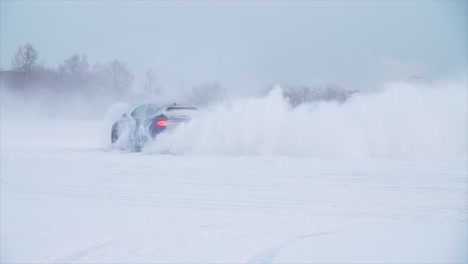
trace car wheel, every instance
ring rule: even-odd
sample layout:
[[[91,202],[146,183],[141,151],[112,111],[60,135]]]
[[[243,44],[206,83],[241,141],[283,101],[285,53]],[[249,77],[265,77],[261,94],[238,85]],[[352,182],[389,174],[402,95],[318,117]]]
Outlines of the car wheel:
[[[114,143],[119,139],[119,133],[117,129],[116,128],[112,128],[111,137],[111,142]]]

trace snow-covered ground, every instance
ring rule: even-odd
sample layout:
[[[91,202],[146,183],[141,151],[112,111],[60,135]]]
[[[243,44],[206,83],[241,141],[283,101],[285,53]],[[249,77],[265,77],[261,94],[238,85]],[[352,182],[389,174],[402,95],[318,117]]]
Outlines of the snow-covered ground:
[[[108,143],[110,114],[103,120],[87,120],[23,118],[10,118],[3,112],[1,121],[0,258],[2,263],[119,263],[295,263],[351,263],[466,263],[468,243],[468,184],[466,148],[466,89],[447,90],[442,93],[432,90],[426,98],[409,88],[402,95],[391,90],[383,95],[367,95],[343,105],[327,104],[291,110],[273,94],[266,98],[224,104],[201,113],[199,118],[138,153],[131,153],[111,148]]]

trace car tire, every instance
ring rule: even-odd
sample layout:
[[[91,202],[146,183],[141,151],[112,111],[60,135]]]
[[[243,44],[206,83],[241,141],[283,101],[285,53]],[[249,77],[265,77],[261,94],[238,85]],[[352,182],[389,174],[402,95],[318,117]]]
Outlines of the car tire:
[[[119,138],[119,132],[116,127],[114,127],[112,128],[111,137],[111,143],[115,143]]]

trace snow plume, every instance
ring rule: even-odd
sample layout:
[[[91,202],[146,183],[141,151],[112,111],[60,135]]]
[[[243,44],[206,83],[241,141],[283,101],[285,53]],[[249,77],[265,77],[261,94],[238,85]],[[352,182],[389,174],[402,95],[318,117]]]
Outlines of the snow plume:
[[[428,85],[421,84],[397,83],[388,84],[381,92],[369,94],[357,94],[344,104],[329,102],[320,102],[312,104],[303,104],[294,108],[283,98],[281,89],[278,87],[262,98],[241,99],[216,105],[206,109],[200,109],[198,115],[188,123],[181,125],[173,131],[159,135],[155,141],[143,151],[150,153],[170,152],[175,154],[204,155],[276,155],[309,156],[320,158],[462,158],[467,156],[467,79]]]

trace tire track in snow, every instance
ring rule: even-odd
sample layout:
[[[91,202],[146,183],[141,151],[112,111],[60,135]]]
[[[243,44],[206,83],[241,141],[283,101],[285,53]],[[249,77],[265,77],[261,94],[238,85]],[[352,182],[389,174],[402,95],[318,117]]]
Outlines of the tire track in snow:
[[[338,232],[336,231],[330,231],[328,232],[321,232],[304,235],[293,238],[286,241],[275,246],[266,249],[262,251],[256,255],[247,263],[251,264],[269,264],[273,263],[275,256],[283,249],[301,239],[306,238],[313,237],[322,236]]]
[[[377,209],[372,208],[371,204],[387,197],[399,197],[413,202],[415,197],[429,197],[433,201],[431,209],[437,209],[437,203],[446,205],[446,201],[438,201],[438,196],[447,198],[447,193],[451,193],[454,201],[452,210],[465,206],[455,199],[466,194],[466,189],[455,182],[446,185],[436,184],[425,178],[423,184],[415,187],[414,181],[419,181],[419,176],[415,176],[406,178],[367,174],[360,174],[344,177],[336,174],[336,168],[329,168],[325,173],[326,177],[311,176],[307,174],[300,176],[285,176],[281,174],[254,177],[242,175],[228,175],[223,177],[207,178],[207,172],[197,175],[198,181],[193,180],[190,175],[185,175],[176,179],[166,177],[163,182],[160,176],[153,180],[149,176],[145,176],[131,184],[121,178],[103,181],[103,177],[85,179],[90,184],[72,184],[66,183],[59,174],[44,179],[40,177],[34,177],[29,181],[15,179],[7,184],[2,184],[2,193],[11,197],[19,197],[23,195],[33,198],[50,197],[60,197],[71,201],[92,202],[162,207],[232,209],[252,208],[273,209],[300,208],[317,210],[323,212],[351,211],[360,208],[367,212],[382,215]],[[407,204],[412,209],[417,210],[422,206]],[[414,168],[413,171],[423,172],[428,169]],[[458,175],[459,182],[467,181]],[[382,206],[393,206],[387,202]]]
[[[79,263],[80,259],[92,253],[92,252],[100,250],[110,244],[111,243],[108,242],[104,243],[98,243],[92,246],[90,246],[71,251],[71,253],[69,253],[65,254],[65,256],[57,258],[51,262],[54,263]]]

